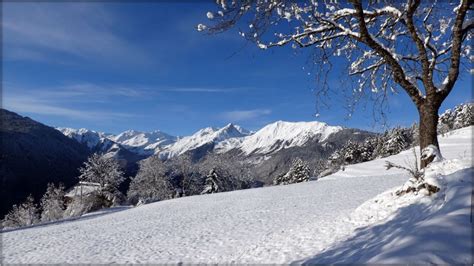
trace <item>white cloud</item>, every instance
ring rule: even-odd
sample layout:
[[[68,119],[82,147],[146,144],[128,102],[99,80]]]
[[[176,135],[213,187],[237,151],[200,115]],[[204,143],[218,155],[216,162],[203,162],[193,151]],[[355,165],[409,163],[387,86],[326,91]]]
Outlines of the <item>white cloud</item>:
[[[115,120],[132,117],[136,115],[112,111],[75,107],[79,102],[82,106],[83,103],[101,103],[114,101],[116,96],[128,99],[132,97],[144,97],[144,93],[140,90],[126,87],[116,86],[102,86],[86,83],[48,88],[29,88],[17,87],[15,84],[3,82],[3,107],[9,110],[22,113],[36,114],[57,116],[77,119],[90,120],[99,120],[110,119]]]
[[[7,59],[22,60],[47,60],[52,58],[51,53],[62,53],[94,61],[137,62],[143,61],[147,58],[142,51],[113,32],[116,19],[104,9],[102,3],[50,3],[40,2],[38,3],[5,3],[2,21],[4,48],[4,54]]]
[[[32,97],[15,95],[4,99],[3,105],[6,109],[17,112],[31,114],[51,115],[75,119],[90,120],[115,120],[132,117],[133,115],[126,113],[110,112],[99,110],[82,110],[60,106],[56,103],[43,100]]]
[[[223,113],[221,116],[224,119],[233,122],[237,122],[242,121],[251,120],[264,116],[271,114],[271,110],[269,109],[253,109],[251,110],[237,110]]]

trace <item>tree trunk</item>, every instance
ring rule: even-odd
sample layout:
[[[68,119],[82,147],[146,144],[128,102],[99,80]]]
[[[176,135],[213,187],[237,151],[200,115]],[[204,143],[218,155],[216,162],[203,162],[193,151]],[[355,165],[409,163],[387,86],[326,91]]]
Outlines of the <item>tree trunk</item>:
[[[420,155],[422,150],[430,145],[433,145],[439,149],[439,145],[437,136],[438,114],[439,105],[427,102],[419,107],[420,122],[419,133],[420,151]],[[431,158],[421,159],[421,163],[420,167],[423,169],[424,168],[433,161],[434,157],[429,157]]]

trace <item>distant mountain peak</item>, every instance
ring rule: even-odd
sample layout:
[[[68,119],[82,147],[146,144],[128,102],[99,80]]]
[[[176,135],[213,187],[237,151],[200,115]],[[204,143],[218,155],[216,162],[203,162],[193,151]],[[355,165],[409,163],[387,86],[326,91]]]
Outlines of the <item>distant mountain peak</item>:
[[[267,153],[277,151],[281,149],[297,146],[302,146],[310,140],[315,138],[319,138],[321,142],[326,139],[329,135],[341,130],[342,130],[342,127],[330,126],[325,123],[316,121],[306,122],[289,122],[280,120],[267,125],[258,131],[239,140],[240,141],[232,140],[226,141],[221,143],[216,147],[221,153],[233,149],[240,149],[244,154],[259,153]]]

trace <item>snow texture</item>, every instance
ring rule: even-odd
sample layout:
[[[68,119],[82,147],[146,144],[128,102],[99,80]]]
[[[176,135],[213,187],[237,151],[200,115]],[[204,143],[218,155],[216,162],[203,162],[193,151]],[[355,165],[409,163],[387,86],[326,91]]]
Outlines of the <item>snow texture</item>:
[[[407,180],[406,173],[399,171],[384,171],[384,160],[401,163],[412,156],[410,151],[379,160],[347,166],[345,170],[313,182],[187,197],[148,204],[122,211],[93,213],[80,219],[2,232],[4,263],[187,263],[232,263],[346,262],[395,263],[401,262],[472,263],[470,251],[472,247],[469,215],[472,169],[459,171],[463,167],[472,167],[472,127],[458,130],[440,139],[441,150],[446,161],[433,164],[432,172],[442,177],[446,183],[441,192],[431,199],[420,194],[397,198],[390,194]]]

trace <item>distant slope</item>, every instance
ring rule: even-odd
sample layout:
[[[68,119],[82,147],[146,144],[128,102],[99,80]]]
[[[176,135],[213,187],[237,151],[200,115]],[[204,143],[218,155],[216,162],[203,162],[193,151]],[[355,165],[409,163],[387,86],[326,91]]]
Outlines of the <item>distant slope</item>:
[[[330,135],[342,130],[343,128],[339,126],[330,126],[325,123],[316,121],[308,122],[293,122],[277,121],[264,127],[253,134],[239,140],[233,139],[219,143],[216,148],[219,152],[224,152],[233,149],[237,149],[247,155],[255,153],[262,154],[266,154],[288,148],[302,146],[310,141],[314,141],[316,139],[321,142],[327,139]]]
[[[89,154],[88,148],[73,140],[66,137],[58,131],[53,128],[37,122],[27,117],[23,117],[17,114],[0,108],[1,127],[0,130],[1,147],[0,170],[1,183],[0,200],[0,217],[2,217],[7,211],[11,209],[12,205],[22,201],[31,193],[38,199],[44,192],[48,182],[61,182],[68,186],[73,185],[78,174],[78,169],[86,159]]]
[[[194,150],[198,150],[203,153],[208,150],[211,151],[213,150],[215,145],[230,139],[241,139],[251,134],[247,131],[238,126],[231,123],[222,128],[216,128],[210,127],[202,129],[190,136],[187,136],[177,140],[176,142],[166,147],[161,151],[159,153],[160,157],[166,159],[183,154],[183,153]],[[200,151],[204,148],[205,151]]]
[[[116,136],[111,136],[110,139],[122,145],[131,151],[143,155],[151,155],[162,149],[162,147],[169,145],[175,142],[177,138],[158,130],[151,132],[143,132],[132,130],[127,131],[123,132]]]
[[[108,156],[116,158],[120,163],[124,170],[127,176],[134,176],[138,170],[138,166],[137,162],[147,157],[141,150],[135,152],[114,141],[115,137],[112,135],[108,135],[104,133],[83,128],[79,129],[67,128],[55,128],[67,137],[74,140],[79,143],[85,145],[89,149],[90,153],[96,153],[105,154]],[[122,190],[126,191],[126,185]]]

